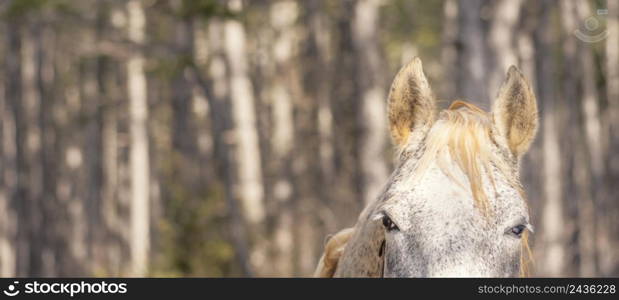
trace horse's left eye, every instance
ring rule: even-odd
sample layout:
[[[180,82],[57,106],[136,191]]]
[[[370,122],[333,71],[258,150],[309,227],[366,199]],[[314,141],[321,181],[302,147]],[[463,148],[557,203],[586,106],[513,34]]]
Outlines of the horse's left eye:
[[[398,227],[393,222],[387,215],[383,215],[382,220],[383,225],[387,231],[391,231],[398,230]]]
[[[526,228],[526,226],[524,225],[517,225],[519,226],[512,227],[511,230],[510,230],[513,235],[519,238],[521,237],[523,233]]]

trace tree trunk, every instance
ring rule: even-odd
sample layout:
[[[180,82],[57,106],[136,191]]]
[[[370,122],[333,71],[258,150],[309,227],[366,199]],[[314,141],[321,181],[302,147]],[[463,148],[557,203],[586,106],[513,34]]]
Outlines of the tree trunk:
[[[293,148],[295,144],[294,127],[294,104],[293,99],[295,92],[293,88],[298,75],[294,60],[295,56],[295,38],[296,30],[295,23],[299,13],[297,3],[290,1],[282,1],[270,6],[270,23],[275,35],[270,51],[272,56],[272,84],[269,95],[272,100],[271,107],[273,120],[271,146],[272,152],[270,160],[270,166],[274,173],[272,192],[275,202],[272,206],[277,210],[273,214],[276,226],[273,235],[274,248],[273,255],[272,276],[293,276],[295,262],[293,258],[293,253],[295,246],[293,242],[294,236],[293,230],[295,226],[293,201],[294,187],[292,179]]]
[[[619,2],[610,0],[607,3],[608,12],[607,23],[607,28],[608,36],[606,40],[606,66],[607,96],[610,111],[609,118],[612,122],[610,131],[615,135],[611,137],[615,143],[611,145],[611,149],[615,149],[619,148]],[[619,173],[619,156],[615,155],[611,157],[610,167],[614,175]]]
[[[360,109],[357,118],[358,125],[361,129],[360,146],[360,161],[362,176],[362,186],[364,203],[368,204],[378,196],[388,178],[388,169],[385,154],[388,142],[386,112],[386,94],[383,88],[382,76],[384,63],[381,59],[382,55],[379,50],[378,28],[379,24],[379,0],[358,0],[355,6],[355,13],[352,25],[353,29],[354,43],[358,64],[357,79],[360,89]]]
[[[0,276],[5,277],[15,277],[15,259],[16,255],[14,246],[16,226],[15,221],[15,213],[10,196],[13,188],[12,183],[14,174],[13,165],[11,161],[15,154],[13,145],[14,139],[14,126],[13,119],[8,109],[7,96],[4,83],[7,74],[3,74],[3,79],[0,83],[0,157]]]
[[[441,60],[443,80],[440,87],[442,96],[444,99],[451,100],[457,98],[456,91],[457,85],[456,83],[458,78],[457,73],[459,69],[458,62],[458,27],[459,11],[457,0],[445,0],[443,7],[443,24],[441,50]]]
[[[230,105],[227,68],[223,38],[224,27],[222,23],[216,20],[209,23],[208,41],[211,46],[211,60],[209,75],[212,81],[206,79],[194,64],[193,72],[204,94],[208,100],[214,148],[213,154],[217,175],[223,187],[228,219],[227,219],[230,241],[234,248],[235,257],[243,276],[248,277],[253,276],[254,272],[250,260],[250,252],[246,222],[242,210],[239,206],[239,198],[236,192],[235,183],[235,164],[232,158],[234,141],[230,138],[233,131],[232,116]]]
[[[239,164],[237,192],[240,197],[244,214],[252,228],[262,223],[265,216],[263,201],[263,192],[261,168],[260,149],[258,143],[258,135],[256,127],[254,97],[251,82],[248,75],[248,56],[246,48],[245,31],[242,23],[237,20],[227,20],[224,25],[225,51],[230,73],[230,98],[235,129],[236,153],[236,158]],[[242,7],[242,1],[231,1],[230,8],[235,11],[240,11]]]
[[[334,179],[331,196],[333,200],[330,206],[337,218],[337,228],[344,228],[352,225],[350,220],[355,220],[364,206],[359,164],[358,141],[359,133],[357,121],[357,116],[360,115],[358,101],[361,97],[359,93],[358,82],[354,79],[358,70],[358,65],[355,58],[347,54],[355,51],[353,38],[352,23],[355,1],[339,1],[337,7],[334,33],[333,77],[331,81],[331,110],[334,117],[332,126],[334,151]]]
[[[594,53],[589,44],[580,43],[578,57],[580,61],[582,93],[580,110],[582,114],[584,139],[586,147],[584,161],[589,163],[580,168],[583,173],[583,178],[586,182],[586,191],[587,197],[582,198],[580,212],[583,217],[581,221],[581,246],[581,276],[593,276],[598,273],[598,256],[597,241],[599,240],[598,229],[599,220],[596,216],[596,207],[602,204],[603,197],[606,193],[606,186],[601,183],[604,177],[604,150],[607,139],[603,137],[600,120],[604,119],[599,110],[599,95],[597,87],[597,74],[595,68]],[[577,2],[576,7],[576,18],[582,22],[592,14],[589,2]]]
[[[486,1],[482,0],[459,0],[458,11],[459,26],[458,43],[460,47],[459,60],[458,66],[460,66],[458,73],[458,95],[466,100],[486,108],[489,107],[489,98],[486,89],[482,88],[487,84],[487,72],[486,59],[487,51],[481,16],[482,7]]]
[[[145,59],[141,52],[135,51],[130,56],[127,63],[127,83],[129,102],[130,126],[131,146],[130,144],[131,194],[131,271],[134,276],[138,276],[146,274],[148,267],[150,225],[149,218],[149,163],[147,121],[147,99],[146,80],[144,72]],[[127,3],[128,19],[128,27],[129,39],[140,46],[144,42],[145,18],[143,8],[139,0],[131,0]]]
[[[487,94],[491,97],[490,101],[494,101],[494,96],[498,94],[499,87],[504,80],[507,69],[512,65],[518,65],[518,60],[516,42],[517,27],[519,24],[519,18],[523,0],[500,0],[492,3],[493,7],[490,28],[488,35],[489,51],[488,51],[492,61],[489,72],[488,81],[485,83],[488,89]]]
[[[24,230],[27,239],[22,245],[27,245],[27,250],[19,252],[24,256],[23,271],[30,276],[43,276],[43,255],[45,246],[43,239],[44,217],[42,207],[42,185],[41,150],[41,131],[39,124],[41,96],[37,87],[37,75],[39,71],[37,63],[36,42],[38,35],[38,24],[29,26],[22,33],[21,55],[22,81],[22,92],[20,118],[22,123],[23,133],[16,143],[23,143],[21,150],[23,154],[21,163],[22,177],[19,181],[19,187],[24,190],[18,199],[22,204],[20,228]]]
[[[188,18],[176,22],[175,27],[174,50],[179,61],[173,77],[171,87],[172,99],[172,143],[173,153],[172,158],[174,165],[174,181],[180,183],[188,189],[193,191],[206,182],[201,182],[199,175],[199,168],[195,161],[198,157],[197,153],[195,128],[194,127],[192,110],[193,106],[193,87],[188,77],[187,66],[185,62],[193,58],[193,42],[194,38],[193,33],[193,21],[189,16]]]
[[[119,218],[117,210],[118,168],[118,144],[116,103],[118,96],[118,89],[114,87],[112,79],[115,74],[113,58],[101,55],[96,60],[96,74],[97,96],[99,107],[98,118],[100,134],[100,166],[101,178],[100,203],[99,207],[101,220],[104,228],[101,233],[98,249],[98,255],[102,256],[102,265],[97,267],[109,274],[117,275],[121,273],[122,255],[120,233],[122,229],[119,223]],[[112,13],[118,13],[120,9],[116,6],[111,7],[105,3],[100,3],[99,12],[97,18],[96,38],[100,41],[104,41],[109,33],[109,18]]]
[[[568,0],[560,2],[562,24],[566,38],[563,44],[566,76],[564,83],[564,97],[567,101],[570,112],[567,121],[571,129],[568,139],[573,147],[568,160],[572,184],[569,188],[575,190],[569,195],[573,195],[570,216],[576,219],[574,235],[576,242],[574,251],[577,263],[572,273],[582,276],[591,276],[592,272],[595,272],[596,264],[595,244],[594,240],[596,235],[594,210],[595,204],[595,196],[592,189],[593,170],[596,164],[595,160],[588,163],[590,150],[596,151],[598,145],[587,145],[585,141],[590,142],[593,137],[590,137],[592,126],[592,108],[587,106],[594,106],[597,113],[596,101],[593,97],[593,88],[587,80],[594,80],[595,76],[585,64],[592,61],[589,45],[578,39],[574,33],[584,19],[583,14],[577,3]],[[597,138],[596,143],[601,142]]]
[[[42,225],[44,229],[40,234],[43,247],[42,252],[42,273],[46,276],[59,276],[57,257],[62,251],[53,246],[62,240],[62,236],[57,231],[57,226],[55,221],[59,207],[56,197],[57,175],[58,171],[56,141],[57,132],[53,117],[53,111],[56,101],[56,97],[54,93],[55,73],[54,66],[57,46],[55,42],[56,36],[54,31],[40,24],[36,29],[36,59],[37,69],[36,82],[40,108],[37,116],[38,120],[37,124],[40,129],[41,148],[39,156],[41,171],[41,202],[39,208],[42,215]]]
[[[17,159],[18,155],[16,141],[17,127],[15,111],[21,97],[21,71],[19,63],[20,59],[20,47],[19,26],[13,22],[7,22],[7,26],[2,29],[5,45],[4,51],[5,55],[4,64],[2,105],[0,118],[2,129],[2,154],[0,166],[2,180],[1,184],[0,205],[1,240],[0,249],[0,277],[12,277],[17,275],[17,248],[18,238],[17,234],[18,202],[16,198],[18,179]]]
[[[616,275],[619,268],[619,254],[616,250],[619,246],[619,227],[616,222],[619,218],[619,205],[614,201],[619,193],[619,186],[615,184],[619,179],[619,155],[615,154],[619,146],[619,1],[608,0],[607,3],[608,14],[607,19],[607,27],[608,35],[606,41],[606,77],[608,109],[606,119],[610,142],[608,147],[607,156],[607,172],[606,180],[603,184],[607,187],[607,196],[605,205],[598,209],[603,216],[604,224],[600,225],[600,229],[604,232],[602,243],[599,250],[601,254],[599,261],[602,276],[609,276]]]
[[[87,270],[99,269],[105,265],[102,261],[101,252],[103,249],[103,245],[99,244],[102,234],[103,225],[101,221],[101,191],[102,187],[101,144],[102,135],[101,128],[100,99],[97,88],[97,62],[93,59],[82,61],[79,72],[81,95],[81,115],[85,117],[86,121],[83,129],[84,134],[80,151],[83,151],[84,163],[83,168],[85,175],[83,179],[84,184],[87,188],[84,189],[83,200],[86,218],[86,245],[88,261],[88,266],[85,266]]]
[[[555,82],[554,77],[555,70],[552,47],[557,40],[550,24],[553,7],[551,1],[547,0],[540,3],[540,22],[535,37],[535,41],[537,52],[537,90],[541,113],[540,117],[542,124],[541,133],[543,152],[544,186],[543,201],[540,218],[541,224],[536,236],[540,236],[536,243],[541,246],[536,252],[541,276],[565,276],[567,254],[565,250],[567,237],[563,225],[567,222],[564,210],[565,205],[562,193],[562,186],[563,174],[559,141],[559,134],[557,123],[561,119],[557,118],[558,113],[562,108],[556,104]]]

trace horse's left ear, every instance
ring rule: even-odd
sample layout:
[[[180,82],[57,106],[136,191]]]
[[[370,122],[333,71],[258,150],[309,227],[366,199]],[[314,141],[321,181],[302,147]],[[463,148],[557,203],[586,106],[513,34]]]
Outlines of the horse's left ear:
[[[423,128],[429,128],[435,117],[435,102],[434,95],[424,74],[421,60],[417,57],[400,69],[392,84],[388,99],[387,108],[391,134],[393,143],[397,146],[401,146],[405,144],[410,134],[418,132],[423,132]]]
[[[515,66],[511,66],[507,73],[507,78],[500,88],[498,96],[493,105],[493,116],[494,122],[500,134],[504,137],[511,152],[517,157],[519,157],[526,152],[534,139],[537,131],[538,123],[538,113],[536,99],[534,94],[528,82],[519,70]]]

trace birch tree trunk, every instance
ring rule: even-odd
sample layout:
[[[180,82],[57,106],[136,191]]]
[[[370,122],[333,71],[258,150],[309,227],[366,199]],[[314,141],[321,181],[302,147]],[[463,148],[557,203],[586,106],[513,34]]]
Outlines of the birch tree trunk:
[[[386,113],[385,104],[386,94],[383,88],[382,76],[384,63],[381,59],[381,54],[379,50],[378,27],[379,10],[380,0],[358,0],[355,6],[355,13],[353,23],[354,44],[357,57],[358,69],[357,73],[359,86],[361,90],[359,115],[357,117],[357,121],[362,132],[360,139],[360,161],[363,181],[362,186],[364,203],[368,203],[374,200],[379,194],[389,175],[385,157],[385,152],[388,142]]]
[[[489,50],[492,62],[489,73],[488,80],[486,84],[488,88],[487,94],[491,97],[490,101],[494,100],[493,98],[498,92],[500,86],[504,79],[506,70],[512,65],[518,65],[518,60],[516,42],[517,25],[519,25],[519,20],[521,8],[523,0],[501,0],[493,2],[492,17],[488,36]]]
[[[273,73],[272,84],[270,88],[271,104],[273,123],[271,153],[272,167],[275,173],[272,191],[277,211],[274,215],[276,219],[276,227],[273,240],[275,244],[273,274],[277,276],[292,276],[294,272],[294,264],[293,253],[295,246],[293,242],[294,236],[293,229],[295,225],[293,204],[294,186],[292,180],[293,147],[295,143],[294,128],[294,92],[292,88],[294,84],[294,80],[298,78],[297,70],[294,59],[296,42],[295,35],[297,34],[295,24],[299,13],[297,3],[292,1],[280,1],[270,6],[270,23],[274,31],[274,40],[270,51],[273,59],[272,63]]]
[[[260,152],[256,127],[254,99],[251,81],[248,76],[248,68],[245,30],[242,23],[237,20],[227,20],[224,26],[225,50],[230,73],[230,98],[232,106],[232,112],[235,128],[235,138],[237,143],[236,156],[239,165],[237,192],[241,200],[244,214],[248,221],[250,226],[253,227],[263,222],[265,215],[263,200],[263,193]],[[240,11],[242,7],[242,1],[230,1],[230,8],[234,11]]]
[[[264,232],[265,211],[261,159],[258,137],[254,92],[249,76],[248,52],[246,46],[246,34],[244,26],[239,20],[231,19],[224,22],[224,44],[227,64],[229,71],[229,91],[234,127],[235,155],[237,170],[237,181],[234,190],[241,204],[242,212],[251,235],[250,240],[254,241],[250,253],[250,263],[257,268],[266,262],[266,244],[258,239]],[[242,11],[242,1],[230,1],[229,8],[233,11]]]
[[[127,63],[127,84],[129,100],[130,128],[131,143],[130,147],[131,191],[131,238],[130,242],[131,252],[131,273],[135,276],[145,275],[148,269],[148,263],[150,226],[149,217],[149,163],[147,121],[147,99],[146,80],[144,72],[144,66],[145,60],[142,53],[135,51],[130,56]],[[130,40],[138,45],[142,45],[144,41],[145,19],[143,8],[139,0],[131,0],[127,3],[128,21],[128,35]]]
[[[234,245],[235,257],[243,275],[247,277],[254,275],[253,267],[250,262],[250,249],[246,221],[243,215],[243,209],[239,204],[239,197],[235,183],[235,177],[236,165],[233,158],[234,140],[231,138],[234,132],[229,91],[227,61],[225,55],[226,50],[223,35],[225,28],[223,22],[216,20],[210,22],[209,27],[208,40],[210,45],[211,61],[209,72],[210,81],[202,77],[198,69],[193,70],[208,101],[211,121],[215,163],[218,176],[223,186],[227,210],[231,244]]]

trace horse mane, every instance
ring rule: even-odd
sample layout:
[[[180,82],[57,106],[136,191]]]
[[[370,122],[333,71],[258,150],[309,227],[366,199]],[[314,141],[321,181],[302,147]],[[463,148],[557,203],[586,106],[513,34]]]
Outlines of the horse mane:
[[[347,243],[351,237],[354,232],[354,228],[347,228],[340,231],[331,237],[327,237],[327,241],[323,255],[320,259],[316,269],[313,276],[323,278],[332,278],[337,268],[338,263]]]
[[[495,185],[494,170],[497,169],[511,185],[523,195],[522,189],[518,182],[515,160],[506,153],[502,151],[494,137],[492,115],[473,104],[456,99],[446,110],[440,112],[438,119],[427,136],[424,153],[417,163],[413,176],[413,180],[417,179],[425,172],[432,162],[436,162],[443,172],[456,183],[464,187],[465,183],[458,180],[453,174],[453,170],[450,166],[449,161],[456,163],[467,178],[469,187],[476,205],[484,214],[490,213],[488,198],[484,190],[483,175],[487,175],[493,189]]]

